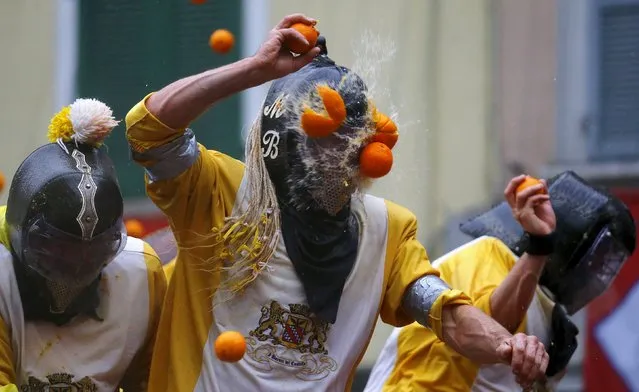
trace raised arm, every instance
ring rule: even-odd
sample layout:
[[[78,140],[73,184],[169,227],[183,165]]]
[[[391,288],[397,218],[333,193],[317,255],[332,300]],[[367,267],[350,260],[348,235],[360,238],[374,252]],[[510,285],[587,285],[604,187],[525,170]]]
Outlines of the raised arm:
[[[515,331],[522,321],[533,298],[542,272],[549,255],[553,249],[552,235],[556,226],[556,218],[547,194],[536,194],[544,187],[545,183],[534,186],[517,193],[516,189],[524,180],[525,176],[519,176],[510,181],[504,192],[506,199],[513,210],[514,217],[518,220],[524,230],[531,235],[532,241],[528,251],[522,256],[499,286],[495,289],[490,298],[491,316],[511,332]]]
[[[212,228],[220,225],[231,212],[244,172],[244,166],[242,162],[198,144],[194,132],[186,127],[216,102],[230,95],[298,70],[319,53],[319,48],[314,48],[305,55],[295,57],[283,47],[292,41],[306,41],[300,33],[290,27],[293,23],[314,21],[300,14],[286,17],[271,31],[268,38],[255,55],[226,66],[211,70],[179,80],[146,97],[130,110],[126,118],[126,135],[132,151],[132,158],[146,169],[147,196],[168,216],[178,243],[183,239],[182,233],[208,233]]]
[[[309,45],[303,35],[289,27],[295,23],[314,23],[315,21],[300,14],[286,16],[270,33],[269,37],[255,55],[231,64],[182,79],[172,83],[151,96],[147,103],[148,110],[167,126],[177,129],[186,127],[216,102],[232,94],[254,87],[296,71],[311,61],[319,52],[319,48],[315,48],[302,56],[295,57],[289,52],[283,49],[286,42],[297,41],[303,44]]]

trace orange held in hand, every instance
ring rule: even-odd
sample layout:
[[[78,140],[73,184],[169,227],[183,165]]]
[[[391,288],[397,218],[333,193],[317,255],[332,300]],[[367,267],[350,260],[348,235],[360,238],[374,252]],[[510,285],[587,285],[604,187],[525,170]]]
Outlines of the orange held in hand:
[[[516,192],[517,193],[519,193],[524,190],[528,188],[536,185],[541,184],[543,185],[543,182],[535,178],[530,176],[526,176],[525,180],[517,187]],[[546,187],[544,186],[543,188],[539,190],[536,194],[546,194],[548,193]]]
[[[127,235],[133,237],[137,238],[141,238],[144,234],[144,227],[142,223],[138,220],[136,219],[130,219],[125,222],[125,227],[127,231]]]
[[[392,167],[393,161],[393,157],[392,152],[389,147],[382,143],[378,142],[371,142],[361,152],[359,161],[360,163],[360,173],[364,176],[371,178],[379,178],[389,173]]]
[[[224,54],[229,52],[233,48],[235,41],[234,35],[229,31],[225,29],[219,29],[214,31],[211,35],[209,39],[209,46],[216,52]]]
[[[244,337],[238,331],[224,331],[216,339],[214,348],[217,357],[221,360],[227,362],[237,362],[244,356],[246,349],[246,342]]]
[[[295,23],[290,27],[296,30],[300,33],[305,37],[309,44],[310,45],[306,46],[296,41],[288,42],[287,46],[290,51],[297,54],[305,54],[315,46],[317,42],[319,35],[319,31],[315,29],[315,26],[302,23]]]

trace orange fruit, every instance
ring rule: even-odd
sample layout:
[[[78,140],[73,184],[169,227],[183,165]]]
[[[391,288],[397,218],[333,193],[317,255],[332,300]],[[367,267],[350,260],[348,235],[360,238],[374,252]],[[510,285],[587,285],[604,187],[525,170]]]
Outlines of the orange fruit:
[[[379,142],[384,144],[391,149],[394,147],[398,140],[398,133],[386,133],[378,132],[374,134],[372,141],[375,142]]]
[[[541,181],[535,178],[530,176],[526,176],[525,180],[517,187],[516,192],[517,193],[519,193],[524,190],[532,186],[534,186],[540,184],[544,185]],[[546,194],[548,193],[546,188],[545,187],[543,188],[536,193],[538,194]]]
[[[373,118],[376,124],[376,133],[373,138],[373,141],[383,143],[391,149],[393,148],[398,140],[397,126],[388,116],[376,110],[375,110],[373,114]]]
[[[235,41],[234,35],[229,31],[225,29],[219,29],[214,31],[211,35],[209,39],[209,46],[216,52],[224,54],[229,52],[233,48]]]
[[[376,131],[372,139],[373,142],[379,142],[384,144],[391,149],[394,147],[398,140],[397,126],[388,116],[378,111],[375,105],[372,101],[369,101],[369,105],[371,113],[371,117],[375,125]]]
[[[141,238],[144,234],[144,227],[142,223],[138,220],[136,219],[130,219],[125,222],[125,227],[127,231],[127,235],[133,237],[137,238]]]
[[[306,106],[301,117],[301,127],[306,132],[309,137],[316,138],[325,137],[337,130],[345,119],[347,114],[344,101],[339,92],[325,85],[317,85],[317,90],[318,94],[322,100],[324,107],[326,113],[318,113]]]
[[[5,186],[6,180],[4,174],[0,172],[0,192],[2,192]]]
[[[361,152],[359,160],[360,164],[360,173],[365,176],[371,178],[379,178],[389,173],[392,167],[393,161],[393,157],[391,149],[383,143],[379,142],[370,142]]]
[[[198,5],[203,4],[207,1],[205,0],[191,0],[191,3],[194,4]]]
[[[340,124],[345,120],[347,114],[344,101],[339,92],[325,85],[318,85],[317,88],[318,93],[320,96],[327,112],[331,119]]]
[[[384,114],[380,112],[376,111],[375,114],[376,128],[377,132],[388,133],[393,133],[397,132],[397,126],[391,118]]]
[[[301,117],[301,127],[310,138],[317,138],[326,137],[330,135],[339,128],[340,124],[329,117],[316,112],[310,108],[306,108]]]
[[[308,46],[303,45],[296,41],[288,42],[287,46],[290,51],[297,54],[305,54],[315,46],[319,35],[319,31],[315,29],[315,26],[302,23],[295,23],[290,27],[296,30],[300,33],[305,37],[309,44]]]
[[[221,360],[227,362],[237,362],[244,356],[246,349],[246,342],[244,337],[238,331],[225,331],[220,334],[215,341],[214,347],[216,356]]]

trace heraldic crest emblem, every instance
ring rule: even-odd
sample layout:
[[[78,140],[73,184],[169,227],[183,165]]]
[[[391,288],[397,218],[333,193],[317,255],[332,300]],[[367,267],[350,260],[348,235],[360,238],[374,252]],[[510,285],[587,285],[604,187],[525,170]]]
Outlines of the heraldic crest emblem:
[[[66,373],[55,373],[55,374],[46,375],[47,381],[42,381],[37,378],[32,376],[28,378],[28,383],[20,387],[20,392],[97,392],[98,389],[94,382],[88,377],[84,377],[78,381],[74,381],[74,376]]]
[[[303,304],[291,304],[286,308],[276,301],[272,301],[267,305],[262,306],[258,327],[249,332],[247,352],[248,357],[254,361],[257,366],[264,370],[271,370],[275,367],[283,366],[289,368],[298,370],[296,377],[303,380],[321,380],[337,369],[337,364],[335,360],[328,356],[328,350],[326,346],[327,338],[331,325],[311,316],[310,308]]]

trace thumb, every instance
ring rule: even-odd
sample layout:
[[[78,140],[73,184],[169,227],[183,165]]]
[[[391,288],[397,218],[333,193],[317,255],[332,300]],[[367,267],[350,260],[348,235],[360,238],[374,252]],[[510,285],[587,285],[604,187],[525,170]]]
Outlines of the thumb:
[[[497,354],[499,358],[503,361],[507,363],[510,363],[511,358],[512,354],[512,347],[509,342],[503,342],[497,349]]]

